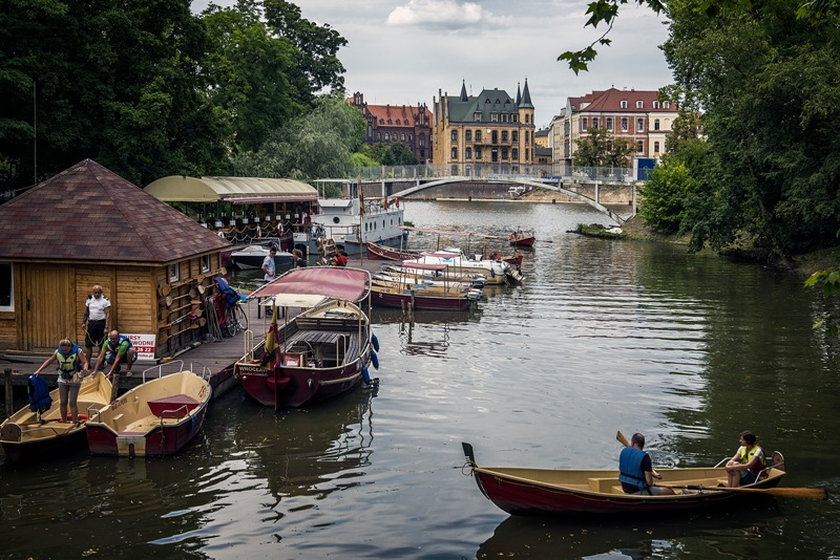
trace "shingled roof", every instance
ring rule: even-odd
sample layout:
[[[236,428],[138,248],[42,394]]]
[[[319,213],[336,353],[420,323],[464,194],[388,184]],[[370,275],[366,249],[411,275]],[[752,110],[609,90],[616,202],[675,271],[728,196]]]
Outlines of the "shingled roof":
[[[86,159],[32,188],[0,206],[0,258],[23,260],[101,261],[143,263],[165,263],[177,261],[195,255],[220,250],[231,245],[185,215],[146,193],[135,185],[92,160]]]

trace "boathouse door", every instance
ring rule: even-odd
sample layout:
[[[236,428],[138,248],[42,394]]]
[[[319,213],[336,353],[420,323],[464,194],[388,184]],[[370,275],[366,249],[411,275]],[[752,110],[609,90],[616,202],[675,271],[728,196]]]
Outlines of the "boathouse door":
[[[20,349],[26,351],[36,351],[55,348],[60,338],[67,337],[83,346],[84,342],[75,340],[78,327],[75,323],[81,324],[81,319],[76,322],[76,315],[82,315],[74,309],[83,303],[75,301],[74,278],[74,268],[53,263],[51,264],[22,264],[21,279],[21,294],[18,326],[19,330]]]

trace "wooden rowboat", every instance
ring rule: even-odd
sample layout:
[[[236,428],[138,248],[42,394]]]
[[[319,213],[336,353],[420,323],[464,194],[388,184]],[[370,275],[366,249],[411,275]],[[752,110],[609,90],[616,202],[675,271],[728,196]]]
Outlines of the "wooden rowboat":
[[[60,409],[59,388],[49,393],[53,403],[48,410],[40,414],[27,406],[17,411],[0,425],[0,441],[8,463],[32,460],[42,457],[59,457],[64,452],[84,448],[86,444],[85,434],[86,426],[85,420],[95,411],[106,406],[111,400],[112,384],[102,372],[96,372],[83,378],[77,401],[81,423],[75,426],[70,418],[60,422]]]
[[[520,231],[516,231],[508,236],[508,241],[512,246],[523,247],[532,247],[536,241],[535,237],[532,233],[528,233]]]
[[[469,466],[482,493],[502,510],[515,515],[643,514],[675,512],[691,512],[773,492],[785,473],[782,454],[778,452],[773,453],[774,464],[766,469],[755,484],[738,488],[718,487],[728,479],[724,467],[656,469],[664,478],[656,484],[674,487],[676,495],[651,495],[626,494],[622,491],[617,470],[574,470],[496,467],[480,467],[476,464],[472,447],[469,443],[462,443]],[[774,492],[797,491],[816,494],[802,497],[817,497],[821,489],[779,488]]]
[[[87,437],[90,450],[93,454],[128,456],[172,455],[181,450],[201,429],[211,396],[211,388],[207,380],[189,371],[181,371],[152,379],[128,391],[111,404],[92,416],[87,422]]]
[[[371,242],[366,242],[367,254],[369,259],[389,260],[400,261],[419,257],[419,253],[405,250],[401,250]]]

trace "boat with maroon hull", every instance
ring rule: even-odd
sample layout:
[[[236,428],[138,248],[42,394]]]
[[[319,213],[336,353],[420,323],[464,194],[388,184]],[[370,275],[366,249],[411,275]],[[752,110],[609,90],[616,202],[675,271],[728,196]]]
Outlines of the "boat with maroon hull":
[[[306,295],[328,298],[326,302],[304,311],[280,325],[277,319],[281,314],[276,308],[272,315],[272,322],[263,340],[234,365],[234,375],[248,395],[261,404],[275,408],[300,407],[328,399],[355,388],[363,381],[370,382],[368,367],[371,363],[378,368],[378,360],[374,348],[379,344],[371,331],[369,315],[361,306],[370,307],[371,278],[369,271],[350,267],[308,267],[295,269],[253,292],[251,298],[262,299],[275,296]]]

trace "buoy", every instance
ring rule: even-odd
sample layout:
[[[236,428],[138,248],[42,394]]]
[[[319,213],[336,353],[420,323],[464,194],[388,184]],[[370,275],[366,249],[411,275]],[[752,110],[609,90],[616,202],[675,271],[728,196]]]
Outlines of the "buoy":
[[[380,347],[378,339],[375,334],[371,334],[371,342],[373,347],[375,351],[379,351]]]
[[[369,385],[371,383],[371,379],[370,377],[368,368],[364,365],[362,368],[362,376],[365,383],[365,384]]]
[[[375,369],[379,369],[379,364],[378,357],[376,353],[372,351],[370,354],[371,362],[373,365]]]

